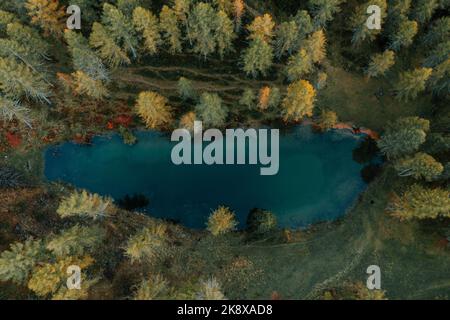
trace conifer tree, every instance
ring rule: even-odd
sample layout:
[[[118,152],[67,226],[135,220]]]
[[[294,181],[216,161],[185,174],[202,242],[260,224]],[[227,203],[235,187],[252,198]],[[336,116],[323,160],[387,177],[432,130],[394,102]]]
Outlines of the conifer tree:
[[[52,35],[58,38],[62,37],[65,26],[65,12],[64,8],[60,6],[58,0],[28,0],[25,5],[25,6],[33,24],[39,25],[44,31],[48,35]]]
[[[318,119],[318,126],[319,126],[321,130],[325,131],[331,129],[335,126],[338,121],[338,119],[337,115],[334,111],[326,110],[321,110],[321,112]]]
[[[6,26],[10,23],[14,22],[17,20],[16,16],[12,13],[2,10],[0,10],[0,32],[4,32],[6,30]]]
[[[8,121],[12,121],[14,119],[24,123],[31,128],[31,121],[29,113],[30,111],[28,107],[24,106],[19,102],[11,99],[7,97],[0,95],[0,119]]]
[[[242,18],[245,12],[245,5],[243,0],[233,0],[233,13],[234,17],[235,31],[238,32],[239,32],[242,24]]]
[[[58,207],[57,212],[60,217],[65,218],[76,216],[83,217],[88,217],[94,219],[96,219],[111,215],[115,213],[116,209],[113,204],[112,198],[102,197],[97,194],[89,194],[87,191],[83,190],[81,192],[77,191],[72,192],[69,196],[63,197]]]
[[[426,82],[431,75],[433,69],[429,68],[416,68],[415,70],[409,71],[404,72],[400,74],[400,78],[396,85],[397,94],[397,98],[401,100],[408,100],[416,98],[421,91],[425,90]]]
[[[178,25],[178,21],[177,17],[175,13],[172,9],[165,5],[164,5],[160,13],[160,27],[163,33],[163,37],[169,44],[169,50],[172,54],[179,53],[182,51],[181,35],[181,31]]]
[[[313,68],[313,64],[310,57],[305,49],[300,49],[298,53],[290,57],[287,64],[286,71],[289,81],[294,81],[302,79],[306,75],[311,72]]]
[[[295,21],[291,21],[289,22],[284,22],[276,28],[276,33],[275,47],[276,49],[276,56],[279,58],[286,54],[290,55],[294,52],[298,45],[298,33],[299,29]]]
[[[179,94],[183,100],[194,99],[197,95],[193,86],[192,81],[184,77],[180,77],[177,84],[177,89]]]
[[[367,76],[370,77],[375,77],[379,76],[384,75],[389,68],[395,63],[395,56],[394,52],[390,50],[387,50],[382,53],[373,55],[366,71]]]
[[[423,43],[428,46],[431,47],[444,42],[450,38],[450,17],[443,17],[434,21],[432,25],[425,34],[423,38]]]
[[[108,96],[108,91],[104,85],[101,80],[97,80],[92,78],[86,74],[82,71],[77,71],[72,74],[74,81],[74,90],[76,94],[81,95],[85,95],[91,97],[95,99],[100,100]]]
[[[152,275],[145,280],[142,280],[137,288],[133,298],[135,300],[147,300],[164,299],[167,295],[169,290],[167,280],[165,280],[163,276],[159,274],[155,274],[157,275]]]
[[[167,239],[167,227],[163,224],[155,224],[148,227],[145,227],[137,233],[129,238],[124,248],[126,256],[130,259],[132,263],[145,261],[146,262],[154,262],[163,256],[164,252],[167,251],[168,244]]]
[[[261,16],[257,16],[247,28],[250,34],[249,33],[248,39],[255,40],[259,39],[268,43],[271,41],[274,35],[274,30],[275,24],[272,19],[271,15],[267,13]]]
[[[354,13],[351,18],[350,21],[351,28],[353,32],[352,41],[353,44],[357,45],[366,40],[373,41],[377,35],[381,32],[381,29],[369,29],[367,26],[367,21],[368,17],[367,12],[367,8],[371,5],[377,5],[381,10],[380,15],[381,23],[382,25],[387,13],[387,4],[386,0],[373,0],[375,1],[370,1],[362,5],[357,6]]]
[[[214,30],[217,24],[217,19],[216,14],[214,10],[210,4],[202,2],[198,2],[194,7],[189,17],[188,22],[190,32],[189,34],[191,43],[193,44],[193,48],[194,52],[199,54],[205,57],[210,54],[214,53],[216,47],[216,43],[214,34]]]
[[[444,95],[450,93],[450,59],[447,60],[435,67],[430,78],[429,83],[431,88],[435,94],[442,94]]]
[[[132,16],[135,9],[139,7],[143,7],[144,5],[144,1],[142,0],[117,0],[117,9],[118,9],[124,14],[128,17]]]
[[[444,169],[443,165],[437,161],[431,156],[425,153],[419,152],[414,155],[414,156],[401,159],[395,163],[395,167],[398,172],[399,176],[411,176],[416,179],[423,179],[427,181],[432,181],[438,177],[442,173]]]
[[[412,44],[414,36],[418,33],[418,26],[416,21],[412,21],[405,18],[402,18],[397,27],[396,30],[389,35],[389,41],[390,43],[389,48],[397,52],[400,48],[409,46]]]
[[[326,27],[327,22],[331,21],[336,13],[340,12],[340,8],[339,6],[342,1],[340,0],[309,0],[309,5],[310,11],[314,18],[314,24],[316,28]]]
[[[261,88],[259,92],[258,103],[258,108],[262,111],[266,110],[269,106],[269,104],[271,93],[271,89],[269,86],[265,86]]]
[[[310,33],[314,31],[313,23],[308,11],[304,10],[299,10],[294,17],[294,20],[298,28],[297,35],[298,33],[298,40],[300,41],[306,38]]]
[[[227,300],[222,292],[221,287],[219,283],[216,279],[216,278],[213,277],[209,279],[201,281],[200,285],[200,289],[198,293],[197,294],[197,299],[200,300]]]
[[[256,78],[259,74],[266,75],[268,70],[270,69],[273,63],[273,56],[274,58],[273,48],[266,42],[260,39],[256,39],[250,42],[250,46],[244,51],[243,62],[244,67],[243,68],[247,75],[251,75]]]
[[[224,11],[220,11],[217,13],[215,35],[215,40],[217,44],[217,50],[221,58],[228,52],[230,52],[233,50],[233,46],[232,42],[236,37],[234,30],[233,23]]]
[[[218,128],[222,127],[225,123],[228,113],[228,111],[226,107],[222,105],[222,100],[217,94],[213,93],[203,93],[200,97],[199,104],[195,107],[195,111],[199,118],[203,121],[203,125],[206,127]]]
[[[423,65],[426,67],[430,67],[432,68],[443,62],[448,59],[450,51],[450,40],[437,44],[433,50],[431,50],[424,61]]]
[[[195,112],[191,111],[183,115],[180,120],[180,127],[188,130],[191,132],[193,132],[194,128],[194,123],[197,119]]]
[[[415,20],[422,24],[428,22],[431,18],[433,15],[435,11],[439,6],[439,1],[437,0],[417,0],[413,9],[412,15],[414,19]]]
[[[212,212],[208,219],[207,226],[207,230],[214,236],[216,236],[224,234],[234,230],[238,224],[235,218],[235,214],[228,207],[220,206]]]
[[[242,96],[239,101],[239,104],[247,107],[248,109],[252,109],[254,106],[256,97],[254,92],[252,89],[248,88],[244,90]]]
[[[326,55],[325,47],[326,45],[326,38],[324,33],[323,30],[318,30],[313,33],[309,36],[305,42],[304,49],[305,47],[306,52],[312,61],[312,62],[317,63],[321,62],[325,57]]]
[[[287,94],[283,101],[282,106],[282,114],[284,121],[297,121],[301,120],[305,116],[312,116],[315,98],[316,93],[312,85],[308,81],[304,80],[300,80],[293,83],[289,86],[287,90]]]
[[[144,48],[146,52],[152,55],[156,54],[158,52],[158,48],[161,43],[161,39],[159,31],[159,26],[157,17],[150,11],[141,7],[136,7],[133,12],[133,22],[136,29],[138,31],[141,33],[144,39]]]
[[[169,126],[173,120],[172,115],[172,107],[169,106],[166,98],[155,92],[150,91],[146,91],[140,93],[136,102],[136,109],[139,116],[143,119],[146,124],[148,128],[154,129]]]

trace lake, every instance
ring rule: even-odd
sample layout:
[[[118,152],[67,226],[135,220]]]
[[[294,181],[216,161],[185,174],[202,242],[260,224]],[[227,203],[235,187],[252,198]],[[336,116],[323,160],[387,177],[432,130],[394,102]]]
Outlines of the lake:
[[[175,220],[189,227],[196,228],[204,228],[206,221],[212,210],[221,205],[229,206],[235,212],[241,227],[245,227],[245,223],[248,212],[255,207],[271,210],[278,217],[279,225],[285,227],[303,227],[319,221],[332,220],[342,216],[364,189],[366,185],[360,177],[362,166],[352,160],[352,151],[365,136],[355,135],[346,130],[334,130],[321,134],[313,133],[310,126],[299,126],[280,136],[279,171],[277,175],[269,176],[260,176],[260,165],[174,165],[171,161],[171,150],[175,143],[161,133],[150,131],[135,132],[139,142],[133,146],[124,145],[120,136],[116,134],[94,137],[91,145],[81,145],[69,142],[49,147],[45,153],[45,174],[48,180],[65,182],[98,194],[110,196],[116,200],[121,199],[126,195],[143,194],[150,200],[148,206],[138,210],[152,216]]]

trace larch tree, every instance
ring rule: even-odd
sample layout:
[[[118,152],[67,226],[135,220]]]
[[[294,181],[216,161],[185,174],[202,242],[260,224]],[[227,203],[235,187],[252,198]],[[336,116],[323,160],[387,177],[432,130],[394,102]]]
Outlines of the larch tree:
[[[243,0],[233,0],[233,12],[235,28],[235,31],[238,32],[240,31],[242,24],[242,19],[245,13],[245,4]]]
[[[195,111],[199,118],[203,121],[203,125],[206,127],[219,128],[225,125],[226,120],[228,113],[227,109],[222,103],[222,99],[217,94],[213,93],[203,93],[200,97],[200,102],[195,106]]]
[[[20,122],[25,124],[29,127],[32,127],[31,123],[30,110],[28,107],[23,105],[19,102],[8,97],[4,96],[0,94],[0,119],[7,121],[12,121],[15,119]]]
[[[440,175],[441,175],[444,169],[443,165],[437,161],[431,156],[423,152],[419,152],[413,156],[404,158],[399,160],[395,163],[395,167],[399,175],[403,177],[410,176],[416,179],[423,179],[427,181],[432,181],[436,179]]]
[[[101,24],[97,22],[94,22],[90,36],[89,41],[90,45],[94,48],[100,57],[108,63],[108,65],[114,68],[126,64],[130,64],[131,62],[128,56],[124,50],[116,44],[114,40],[110,35],[107,29]]]
[[[169,244],[167,240],[168,237],[166,224],[152,224],[151,226],[147,226],[143,228],[135,234],[130,237],[124,247],[125,255],[130,259],[132,263],[137,262],[142,262],[153,263],[163,256],[167,250]]]
[[[18,19],[17,18],[13,13],[2,10],[0,10],[0,32],[4,32],[6,30],[6,26],[11,23],[16,22],[17,22]]]
[[[85,217],[94,219],[97,219],[112,215],[116,212],[116,209],[111,198],[101,196],[97,194],[91,194],[84,190],[80,191],[75,191],[62,198],[56,212],[61,218],[76,217]]]
[[[215,38],[217,45],[217,50],[221,59],[227,53],[233,51],[233,41],[236,37],[234,32],[234,28],[233,23],[224,11],[219,11],[217,14],[216,21]]]
[[[313,69],[313,63],[311,59],[306,50],[302,48],[298,53],[294,55],[289,58],[288,63],[286,67],[286,73],[290,82],[302,79],[306,75],[310,73]]]
[[[151,275],[144,280],[142,280],[136,288],[133,298],[135,300],[157,300],[166,299],[169,292],[169,285],[166,279],[160,274]]]
[[[168,99],[155,92],[150,91],[146,91],[140,93],[136,102],[136,109],[138,114],[144,121],[148,128],[155,129],[169,126],[172,122],[173,119],[172,114],[172,107],[168,105]]]
[[[416,117],[408,117],[404,118],[401,118],[392,123],[388,124],[386,129],[380,140],[378,140],[377,144],[382,153],[383,153],[390,159],[394,159],[406,156],[417,151],[421,145],[425,142],[427,133],[430,125],[428,120]]]
[[[275,48],[276,55],[279,59],[286,54],[290,55],[297,49],[298,45],[298,35],[299,29],[295,21],[291,21],[287,22],[284,22],[277,27],[275,33]]]
[[[74,70],[81,71],[90,77],[95,80],[101,80],[105,81],[109,79],[108,71],[102,62],[100,58],[90,47],[87,39],[80,33],[70,30],[65,30],[65,39],[68,45],[68,48],[72,58],[72,62]]]
[[[117,0],[116,3],[117,8],[128,17],[132,16],[134,11],[136,8],[144,6],[144,0]]]
[[[31,17],[31,22],[41,27],[47,35],[52,35],[58,38],[63,37],[63,31],[65,27],[65,9],[61,7],[58,0],[28,0],[25,5],[29,16]]]
[[[381,76],[385,74],[387,70],[393,66],[395,62],[395,53],[390,50],[386,50],[382,53],[372,55],[371,60],[366,71],[367,76],[370,77],[376,77]]]
[[[398,92],[396,97],[400,100],[405,100],[405,101],[416,98],[419,93],[425,90],[427,80],[428,80],[432,73],[432,68],[417,68],[411,71],[406,71],[400,74],[399,80],[394,89]]]
[[[335,14],[340,12],[340,5],[343,0],[309,0],[308,3],[310,11],[314,19],[314,24],[316,28],[321,28],[326,26],[327,22],[333,20]]]
[[[314,28],[312,20],[307,10],[299,10],[293,18],[298,28],[297,32],[298,40],[298,45],[300,45],[300,41],[306,38],[310,33],[314,31]]]
[[[380,14],[381,24],[382,24],[387,15],[387,4],[386,0],[373,0],[375,1],[370,1],[362,5],[356,6],[355,11],[350,20],[350,25],[353,32],[352,41],[353,44],[358,45],[366,40],[373,41],[377,35],[381,33],[381,29],[369,29],[367,26],[367,21],[368,17],[367,13],[367,9],[370,5],[374,5],[378,6],[381,10]]]
[[[299,80],[289,85],[287,90],[287,94],[284,99],[282,103],[282,116],[285,121],[300,121],[303,117],[308,116],[312,116],[313,112],[314,104],[316,93],[312,85],[308,81],[304,80]]]
[[[194,123],[197,119],[195,112],[191,111],[189,111],[181,117],[180,122],[180,127],[188,130],[191,132],[195,131],[194,130]]]
[[[156,54],[161,43],[161,39],[159,27],[158,18],[149,10],[145,9],[141,7],[136,7],[133,12],[133,23],[136,29],[142,36],[144,40],[144,49],[148,54],[152,55]]]
[[[216,13],[211,5],[203,2],[199,2],[194,7],[189,17],[188,22],[190,33],[190,40],[193,46],[194,52],[206,57],[210,54],[214,53],[216,48],[216,41],[214,33],[217,23],[217,18]]]
[[[402,18],[397,27],[396,30],[389,35],[389,48],[397,52],[400,48],[409,46],[412,44],[414,37],[418,31],[418,25],[416,21],[412,21],[405,18]]]
[[[233,13],[234,5],[234,1],[232,0],[213,0],[214,5],[215,5],[218,10],[218,11],[222,11],[226,13],[228,15],[232,15]]]
[[[208,219],[207,224],[207,229],[213,236],[217,236],[222,235],[231,231],[235,230],[237,224],[236,218],[234,212],[227,207],[223,206],[219,206],[217,209],[212,212]]]
[[[252,109],[254,108],[256,96],[254,90],[250,88],[248,88],[244,90],[241,97],[239,101],[239,104],[248,108],[248,109]]]
[[[183,100],[195,99],[197,96],[197,94],[193,86],[192,81],[184,77],[180,77],[178,81],[177,86],[178,93]]]
[[[270,44],[265,41],[261,39],[256,39],[250,42],[250,46],[244,51],[243,60],[243,70],[249,75],[256,77],[260,74],[264,76],[267,74],[268,70],[272,67],[273,63],[274,54],[273,49]]]
[[[267,13],[261,16],[257,16],[247,28],[250,33],[248,37],[251,40],[255,40],[259,39],[268,43],[270,43],[274,35],[274,31],[275,23],[272,19],[271,15]]]
[[[91,77],[82,71],[78,70],[72,74],[74,87],[74,90],[77,95],[85,95],[92,98],[97,100],[101,100],[108,96],[108,91],[101,80],[97,80]]]
[[[163,39],[168,42],[169,46],[169,51],[173,54],[182,52],[181,31],[179,27],[176,13],[172,9],[165,5],[164,5],[160,13],[160,28],[163,34]]]
[[[220,284],[217,280],[216,278],[212,277],[212,278],[205,280],[201,281],[200,286],[200,288],[196,295],[196,299],[201,300],[226,300],[226,298],[223,293]]]
[[[269,106],[269,104],[271,93],[271,89],[269,86],[265,86],[260,89],[258,99],[258,108],[262,111],[266,110]]]
[[[393,194],[390,202],[386,210],[393,216],[401,220],[422,219],[435,219],[439,217],[443,217],[450,218],[450,191],[439,188],[427,188],[414,183],[406,192],[405,192],[400,196]]]
[[[325,48],[326,44],[326,38],[324,33],[323,30],[318,30],[311,34],[305,41],[304,47],[312,62],[316,63],[320,63],[326,56],[326,52]]]
[[[181,26],[185,28],[186,33],[186,37],[187,37],[189,41],[191,38],[190,34],[190,30],[188,22],[189,15],[190,15],[193,2],[193,0],[174,0],[172,8]]]

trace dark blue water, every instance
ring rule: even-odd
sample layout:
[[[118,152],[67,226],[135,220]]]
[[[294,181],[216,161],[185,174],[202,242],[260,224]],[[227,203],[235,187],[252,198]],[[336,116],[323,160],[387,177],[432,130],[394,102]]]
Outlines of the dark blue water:
[[[332,220],[342,216],[364,188],[365,184],[360,177],[361,165],[352,160],[352,151],[363,137],[350,134],[342,129],[322,134],[313,134],[309,126],[301,126],[289,133],[280,137],[280,169],[276,176],[260,176],[259,165],[185,165],[177,166],[172,164],[170,156],[174,144],[167,137],[155,132],[140,132],[136,133],[139,142],[133,146],[125,145],[118,135],[95,137],[92,146],[82,146],[70,142],[48,148],[45,155],[45,175],[50,180],[60,180],[102,195],[107,195],[119,200],[128,194],[144,194],[150,199],[149,207],[142,210],[153,216],[177,220],[190,227],[203,228],[211,211],[219,205],[227,205],[235,211],[242,227],[249,211],[255,207],[267,209],[275,213],[281,226],[298,227],[325,220]]]

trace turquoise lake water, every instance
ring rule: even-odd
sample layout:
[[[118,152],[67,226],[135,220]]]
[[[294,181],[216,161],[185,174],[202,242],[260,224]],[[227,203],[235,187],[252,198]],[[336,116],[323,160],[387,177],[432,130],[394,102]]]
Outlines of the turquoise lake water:
[[[150,199],[148,207],[138,210],[153,216],[175,220],[193,228],[204,228],[207,218],[213,209],[220,205],[226,205],[234,210],[240,223],[240,227],[245,227],[245,222],[248,212],[255,207],[271,210],[277,215],[280,226],[289,227],[303,227],[315,222],[335,219],[343,215],[365,187],[360,175],[361,165],[352,160],[352,151],[364,136],[352,134],[344,130],[336,130],[321,134],[313,134],[309,126],[301,126],[294,129],[289,133],[280,135],[280,165],[278,174],[273,176],[260,176],[260,165],[174,165],[171,161],[171,149],[177,143],[171,142],[168,137],[156,132],[137,132],[138,143],[133,146],[125,145],[118,135],[94,137],[91,146],[79,145],[70,142],[48,148],[45,154],[45,174],[48,180],[65,182],[92,192],[110,196],[117,200],[128,194],[143,194]]]

